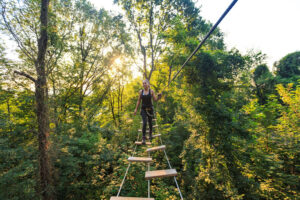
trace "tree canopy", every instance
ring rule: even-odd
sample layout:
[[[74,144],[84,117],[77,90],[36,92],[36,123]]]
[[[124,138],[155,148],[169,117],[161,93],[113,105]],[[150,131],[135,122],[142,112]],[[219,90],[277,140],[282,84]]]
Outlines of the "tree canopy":
[[[213,25],[204,19],[200,10],[192,0],[145,0],[141,1],[115,0],[122,12],[118,13],[96,8],[87,0],[0,0],[0,34],[11,40],[0,42],[0,199],[109,199],[117,194],[128,165],[127,159],[135,151],[138,156],[146,156],[145,146],[135,148],[134,142],[138,139],[141,117],[133,115],[143,78],[148,78],[155,93],[164,90],[162,99],[154,104],[158,126],[153,130],[162,135],[153,140],[153,146],[158,146],[162,140],[166,147],[166,152],[172,167],[178,171],[177,182],[185,199],[299,199],[300,131],[299,121],[300,117],[300,52],[290,53],[274,64],[274,72],[266,63],[263,52],[242,53],[236,48],[226,49],[222,30],[217,28],[206,43],[192,58],[176,79],[169,84],[171,79]],[[148,186],[145,176],[148,165],[132,163],[119,196],[147,197]],[[158,200],[181,199],[172,178],[150,180],[150,196]],[[152,170],[169,168],[162,150],[150,154],[154,162],[149,166]]]

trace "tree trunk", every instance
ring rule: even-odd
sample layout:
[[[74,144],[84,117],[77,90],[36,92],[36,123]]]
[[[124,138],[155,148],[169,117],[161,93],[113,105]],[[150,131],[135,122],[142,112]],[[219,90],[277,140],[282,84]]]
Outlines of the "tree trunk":
[[[118,95],[118,121],[120,125],[120,103],[121,105],[120,101],[121,93],[121,89],[120,80],[119,82]]]
[[[42,199],[46,200],[53,199],[52,188],[51,190],[52,180],[51,170],[48,152],[49,148],[49,143],[48,139],[49,135],[49,123],[48,108],[47,89],[47,85],[45,65],[45,56],[47,48],[48,36],[47,32],[48,18],[48,14],[49,0],[41,0],[41,13],[40,18],[41,24],[40,37],[38,41],[38,56],[35,64],[36,68],[37,75],[37,79],[35,83],[36,110],[38,125],[38,131],[39,153],[39,165],[40,183],[40,187]]]
[[[59,119],[58,110],[58,106],[56,102],[57,101],[53,102],[54,116],[55,130],[55,134],[59,134],[60,132],[59,126],[59,122],[58,117]],[[57,99],[56,92],[56,87],[55,85],[56,83],[54,79],[52,81],[53,88],[52,86],[53,94],[53,98],[54,100]]]
[[[8,114],[9,126],[9,131],[12,132],[12,125],[11,116],[10,107],[9,98],[7,98],[7,110]]]
[[[149,73],[148,80],[150,81],[152,75],[152,71],[153,72],[155,68],[154,63],[154,56],[153,39],[153,7],[152,0],[150,4],[149,17],[149,33],[150,41],[151,57],[151,68]]]
[[[143,71],[144,78],[147,78],[147,61],[146,48],[143,46],[142,41],[141,33],[137,28],[136,26],[135,28],[138,38],[140,47],[142,55],[143,55],[143,65],[144,73]]]
[[[123,111],[123,98],[124,86],[122,86],[121,95],[121,111]]]
[[[111,94],[110,105],[111,103],[111,111],[114,122],[117,127],[116,116],[115,118],[114,107],[114,96],[115,95]]]
[[[169,74],[168,79],[168,83],[169,85],[171,81],[172,69],[172,63],[169,68]]]

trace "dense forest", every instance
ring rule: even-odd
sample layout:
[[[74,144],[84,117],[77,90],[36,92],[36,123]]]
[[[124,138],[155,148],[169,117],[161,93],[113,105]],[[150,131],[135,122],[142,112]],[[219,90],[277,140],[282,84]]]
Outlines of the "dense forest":
[[[133,115],[142,81],[146,78],[150,81],[152,90],[157,93],[166,88],[160,101],[154,104],[160,133],[173,168],[178,172],[177,180],[183,196],[186,200],[215,199],[300,199],[300,52],[292,52],[270,66],[266,65],[266,55],[261,52],[250,51],[244,55],[236,48],[230,49],[226,47],[222,30],[216,29],[201,49],[192,58],[176,79],[169,84],[175,73],[211,28],[212,24],[201,16],[201,11],[192,0],[113,0],[123,12],[118,13],[96,8],[87,0],[0,0],[0,96],[0,200],[33,199],[109,199],[117,194],[128,163],[127,159],[132,153],[140,126],[141,116]],[[147,197],[147,182],[144,175],[148,165],[140,163],[131,166],[120,196]],[[151,180],[151,196],[157,200],[181,199],[172,178]],[[168,168],[164,155],[159,151],[151,154],[155,161],[151,166],[152,170]],[[155,139],[154,144],[160,142]],[[140,146],[138,152],[142,154]]]

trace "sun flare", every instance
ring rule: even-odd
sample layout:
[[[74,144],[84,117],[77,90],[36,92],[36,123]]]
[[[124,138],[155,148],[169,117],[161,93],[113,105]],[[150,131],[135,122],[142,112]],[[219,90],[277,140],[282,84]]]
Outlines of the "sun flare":
[[[118,57],[115,61],[116,64],[119,65],[122,63],[121,59],[119,58]]]

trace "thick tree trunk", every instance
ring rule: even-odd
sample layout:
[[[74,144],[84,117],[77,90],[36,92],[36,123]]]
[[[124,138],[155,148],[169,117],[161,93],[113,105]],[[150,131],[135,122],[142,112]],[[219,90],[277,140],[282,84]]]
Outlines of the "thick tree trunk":
[[[40,17],[41,23],[40,37],[38,41],[38,55],[36,65],[37,79],[35,83],[36,111],[38,123],[38,131],[39,153],[39,165],[40,183],[40,187],[42,198],[45,200],[53,199],[52,191],[51,187],[52,183],[52,179],[51,170],[48,152],[49,148],[49,143],[48,139],[49,135],[49,123],[48,108],[47,89],[47,85],[45,63],[45,56],[47,48],[48,36],[47,32],[48,18],[48,14],[49,0],[41,0],[41,13]]]
[[[48,139],[49,135],[49,123],[48,110],[47,99],[46,95],[47,93],[45,85],[46,83],[46,79],[45,77],[41,77],[39,76],[37,80],[36,87],[35,98],[36,96],[36,110],[38,125],[38,133],[39,151],[39,155],[40,185],[41,193],[43,197],[43,199],[51,199],[50,197],[51,195],[49,189],[52,183],[51,172],[49,157],[48,153],[49,147],[49,143]]]
[[[41,21],[40,37],[38,40],[38,54],[36,60],[32,54],[28,52],[24,46],[20,41],[17,35],[6,20],[4,13],[2,15],[5,23],[9,31],[18,43],[21,50],[28,58],[34,62],[36,69],[36,73],[37,79],[35,79],[31,76],[23,72],[14,71],[14,73],[24,76],[29,79],[35,83],[36,112],[38,125],[38,131],[39,153],[39,173],[40,177],[39,187],[41,195],[43,200],[49,200],[54,198],[51,186],[52,184],[52,179],[51,170],[48,152],[49,147],[49,143],[48,139],[49,135],[49,125],[48,106],[47,79],[45,63],[45,57],[47,48],[48,36],[47,32],[48,20],[48,14],[49,0],[41,0],[41,4],[40,23]]]

